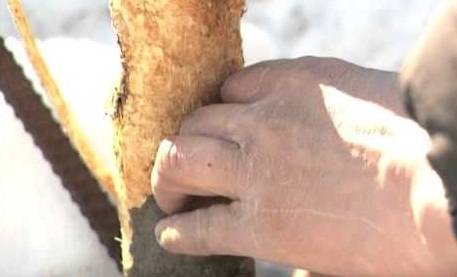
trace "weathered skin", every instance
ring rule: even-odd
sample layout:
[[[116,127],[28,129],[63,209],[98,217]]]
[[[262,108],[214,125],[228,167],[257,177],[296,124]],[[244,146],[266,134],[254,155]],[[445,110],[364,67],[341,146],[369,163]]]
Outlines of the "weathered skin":
[[[251,260],[233,257],[193,258],[166,254],[156,243],[153,230],[156,222],[161,218],[162,214],[151,198],[150,173],[156,150],[160,141],[165,137],[176,133],[182,117],[197,107],[215,101],[221,84],[228,75],[240,69],[243,64],[239,26],[244,7],[244,0],[169,0],[111,0],[111,9],[114,26],[117,31],[123,59],[124,75],[120,92],[115,97],[116,152],[118,160],[120,175],[117,181],[117,189],[121,205],[120,209],[123,240],[123,264],[126,274],[132,276],[253,276],[253,264]]]
[[[418,124],[402,116],[402,105],[395,74],[363,68],[340,60],[307,57],[298,59],[266,62],[249,67],[229,78],[221,92],[222,103],[203,107],[192,113],[182,124],[179,135],[171,137],[161,143],[152,176],[155,196],[160,207],[171,215],[156,226],[156,234],[162,246],[175,253],[204,255],[214,254],[244,255],[338,276],[457,276],[457,246],[451,233],[443,187],[440,179],[427,161],[426,154],[430,145],[429,136]],[[228,205],[221,204],[185,213],[173,214],[194,195],[207,196],[222,195],[234,201]]]
[[[457,214],[457,91],[457,1],[452,0],[445,6],[432,23],[417,50],[406,65],[403,74],[403,86],[406,97],[406,104],[411,116],[419,122],[431,134],[433,145],[429,157],[430,162],[443,180],[447,190],[450,204],[450,211],[454,218]],[[453,228],[457,233],[457,220],[453,218]]]

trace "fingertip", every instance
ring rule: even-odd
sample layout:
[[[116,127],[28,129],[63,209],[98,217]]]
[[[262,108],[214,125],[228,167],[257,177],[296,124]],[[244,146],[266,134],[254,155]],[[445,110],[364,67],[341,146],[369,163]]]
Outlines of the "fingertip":
[[[174,248],[173,245],[176,245],[179,241],[181,237],[181,235],[177,229],[173,227],[171,223],[172,223],[169,219],[166,219],[162,220],[156,225],[155,230],[155,236],[158,243],[162,248],[170,252],[174,252]]]
[[[161,183],[163,178],[166,173],[174,163],[176,163],[177,156],[176,139],[175,137],[171,137],[164,139],[160,142],[155,158],[152,169],[150,173],[150,183],[153,195],[156,196],[158,192],[157,192],[159,184]]]
[[[216,205],[211,207],[192,211],[171,216],[160,221],[155,228],[155,234],[157,242],[162,248],[171,253],[180,254],[204,256],[211,255],[221,255],[238,253],[233,244],[239,236],[238,232],[240,232],[239,225],[234,223],[239,221],[239,218],[232,217],[233,213],[228,210],[228,206],[224,205]]]
[[[163,224],[162,220],[158,222],[155,227],[154,230],[155,237],[160,246],[161,244],[162,246],[161,241],[161,235],[164,230],[166,227],[167,226]]]
[[[163,220],[160,220],[156,225],[154,229],[154,233],[157,240],[159,243],[160,237],[160,236],[165,227],[164,223],[163,225]]]
[[[176,143],[176,138],[172,137],[164,139],[160,142],[156,158],[156,163],[158,167],[159,172],[161,168],[167,168],[172,166],[177,163],[176,162],[177,157],[178,153]]]

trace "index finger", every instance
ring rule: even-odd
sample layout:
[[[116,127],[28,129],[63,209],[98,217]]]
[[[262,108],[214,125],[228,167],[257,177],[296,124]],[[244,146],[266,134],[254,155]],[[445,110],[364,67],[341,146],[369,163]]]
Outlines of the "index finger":
[[[234,74],[227,79],[221,89],[221,95],[223,102],[230,103],[251,103],[259,100],[271,91],[270,87],[273,86],[276,80],[270,76],[277,74],[272,73],[277,65],[284,63],[284,60],[277,60],[275,61],[269,61],[256,64],[246,68],[239,72]]]

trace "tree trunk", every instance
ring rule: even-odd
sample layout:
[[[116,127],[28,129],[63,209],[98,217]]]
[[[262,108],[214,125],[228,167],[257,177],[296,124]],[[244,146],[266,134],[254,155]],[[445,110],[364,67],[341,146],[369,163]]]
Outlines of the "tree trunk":
[[[120,202],[120,213],[122,229],[123,264],[126,275],[133,276],[254,276],[253,261],[245,258],[229,257],[195,257],[175,256],[165,253],[156,242],[153,229],[156,223],[163,215],[152,199],[149,177],[156,150],[161,139],[177,132],[182,117],[197,107],[215,101],[221,84],[228,75],[240,69],[243,63],[239,27],[245,0],[111,0],[111,9],[114,26],[117,31],[123,59],[124,74],[120,89],[115,97],[115,110],[114,114],[116,142],[115,149],[118,161],[119,171],[116,187]]]

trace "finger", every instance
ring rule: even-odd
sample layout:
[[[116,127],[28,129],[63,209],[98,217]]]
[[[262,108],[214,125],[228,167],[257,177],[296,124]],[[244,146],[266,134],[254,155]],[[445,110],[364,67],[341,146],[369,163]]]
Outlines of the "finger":
[[[237,142],[243,141],[247,135],[245,131],[251,128],[248,125],[248,120],[246,110],[246,106],[238,104],[216,104],[199,108],[186,118],[184,120],[181,125],[180,132],[181,135],[196,136],[204,136]]]
[[[227,198],[219,197],[214,193],[202,191],[197,189],[183,188],[174,184],[165,178],[161,178],[160,183],[162,185],[153,187],[153,194],[157,204],[161,210],[167,214],[172,214],[187,211],[194,210],[198,208],[207,207],[213,205],[213,204],[226,203],[231,200]],[[157,182],[153,179],[156,177],[152,177],[152,184]]]
[[[155,232],[157,240],[161,246],[169,252],[193,255],[248,255],[252,250],[252,244],[253,240],[251,234],[246,228],[250,225],[238,203],[236,202],[230,205],[216,205],[205,209],[201,209],[173,216],[160,221],[156,227]]]
[[[213,194],[206,193],[195,188],[192,190],[188,187],[184,186],[180,186],[172,181],[165,174],[161,174],[161,170],[168,167],[164,164],[171,163],[172,155],[178,155],[172,141],[166,140],[161,143],[151,175],[151,182],[153,194],[158,205],[164,213],[171,214],[180,211],[189,203],[189,195],[212,196]]]
[[[162,185],[159,187],[153,187],[153,193],[156,202],[160,209],[167,214],[172,214],[181,211],[187,204],[189,200],[188,194],[183,193],[179,193],[167,191],[162,190],[161,187],[167,186],[172,186],[171,183],[166,180],[162,179],[161,181]],[[155,182],[153,176],[152,182]]]
[[[221,90],[221,96],[224,103],[251,103],[262,99],[265,95],[271,91],[271,87],[277,82],[278,77],[276,73],[277,69],[277,65],[284,63],[283,59],[276,61],[271,61],[259,63],[246,68],[239,72],[234,74],[226,80]]]
[[[151,183],[154,194],[159,205],[166,212],[173,212],[184,203],[186,196],[192,195],[197,196],[221,196],[233,199],[237,199],[236,176],[236,168],[239,163],[239,149],[237,144],[221,140],[205,137],[183,136],[178,136],[169,140],[164,140],[159,147],[156,159],[151,176]]]
[[[154,167],[152,173],[154,182],[153,187],[154,190],[159,189],[174,192],[181,192],[186,191],[193,195],[199,195],[204,196],[215,195],[224,196],[229,198],[236,199],[237,195],[237,191],[234,185],[237,181],[235,172],[239,163],[239,149],[236,144],[222,140],[205,137],[187,136],[178,136],[168,140],[164,140],[159,147]],[[163,180],[174,185],[171,186],[163,186],[161,182]]]
[[[189,196],[189,193],[181,193],[165,191],[155,191],[155,199],[157,204],[161,210],[167,214],[172,214],[190,211],[211,206],[217,204],[227,204],[232,202],[227,198],[215,196],[214,194],[210,193],[206,193],[202,192],[197,196]]]

